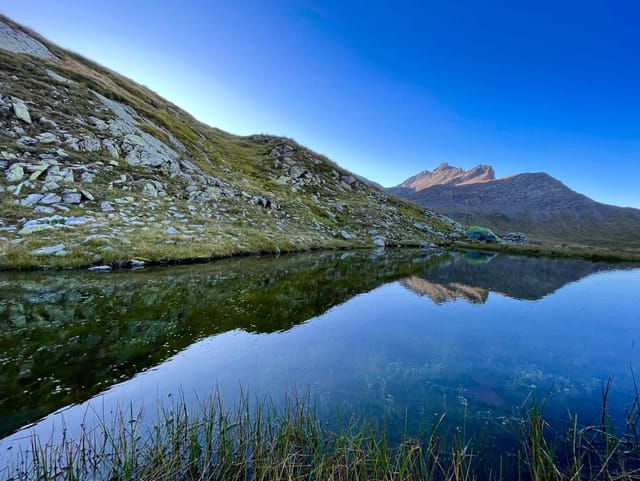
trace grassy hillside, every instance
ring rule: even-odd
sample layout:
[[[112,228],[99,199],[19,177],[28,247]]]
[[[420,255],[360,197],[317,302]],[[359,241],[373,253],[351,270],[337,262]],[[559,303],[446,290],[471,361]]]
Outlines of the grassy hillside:
[[[96,264],[122,264],[138,258],[147,262],[208,258],[258,252],[431,243],[447,243],[450,235],[461,229],[456,223],[392,196],[292,140],[268,135],[236,136],[205,125],[150,90],[118,74],[56,46],[5,18],[0,20],[10,35],[0,39],[0,267],[78,266]],[[27,54],[14,46],[16,36],[27,46]]]

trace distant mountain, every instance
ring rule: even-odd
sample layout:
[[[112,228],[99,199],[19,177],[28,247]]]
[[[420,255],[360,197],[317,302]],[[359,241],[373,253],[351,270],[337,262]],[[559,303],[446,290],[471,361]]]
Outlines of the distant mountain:
[[[524,231],[532,240],[627,248],[640,246],[640,210],[602,204],[572,190],[556,179],[545,173],[526,173],[496,179],[493,168],[482,164],[468,171],[443,164],[432,172],[424,171],[387,191],[406,198],[422,206],[447,215],[462,223],[483,225],[499,233],[514,231]]]
[[[457,185],[484,182],[495,179],[495,173],[493,168],[488,165],[480,165],[468,171],[463,169],[450,166],[446,163],[442,163],[435,170],[431,171],[425,170],[409,178],[399,185],[388,189],[391,193],[401,196],[425,189],[437,185]]]

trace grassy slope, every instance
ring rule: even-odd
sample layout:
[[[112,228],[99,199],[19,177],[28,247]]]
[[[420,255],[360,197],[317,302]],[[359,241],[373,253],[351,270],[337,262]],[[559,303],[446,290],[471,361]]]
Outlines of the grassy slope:
[[[188,181],[154,169],[130,166],[121,157],[115,165],[109,165],[110,157],[106,151],[77,152],[66,149],[70,157],[58,160],[64,164],[99,166],[97,178],[89,184],[78,181],[70,187],[89,189],[96,199],[71,208],[65,215],[88,215],[94,221],[91,225],[45,232],[20,237],[15,232],[1,233],[6,239],[0,246],[0,267],[78,266],[96,263],[117,263],[140,257],[151,262],[225,256],[245,253],[290,250],[373,246],[373,236],[381,235],[388,245],[415,245],[423,242],[444,241],[414,226],[415,222],[421,222],[446,235],[452,231],[452,225],[412,204],[388,195],[377,187],[358,181],[349,189],[339,180],[350,174],[326,158],[309,150],[289,139],[263,135],[239,137],[205,125],[148,89],[118,74],[56,46],[26,30],[31,35],[43,42],[58,59],[48,60],[0,50],[0,95],[17,97],[27,102],[32,118],[46,117],[55,121],[62,130],[77,136],[98,133],[88,122],[79,126],[78,118],[86,120],[92,116],[108,121],[114,115],[101,109],[92,91],[131,107],[144,119],[139,128],[169,145],[170,134],[187,149],[180,156],[230,188],[235,194],[222,196],[208,203],[195,203],[187,197]],[[6,190],[0,193],[1,221],[19,230],[24,221],[39,217],[31,207],[20,206],[17,201],[28,193],[39,192],[38,185],[26,185],[18,197]],[[297,166],[307,171],[314,182],[295,189],[277,179],[282,173],[276,162],[283,156],[273,156],[273,148],[291,148],[290,160]],[[55,152],[54,146],[19,147],[6,131],[0,130],[0,146],[24,163],[35,163],[38,154]],[[164,183],[168,196],[152,199],[139,187],[144,180],[154,180]],[[65,243],[68,253],[64,256],[33,256],[34,248]],[[27,125],[5,117],[5,128],[20,126],[30,137],[45,131],[37,122]],[[100,202],[126,199],[111,219],[100,210]],[[47,68],[75,82],[71,85],[58,83],[45,74]],[[267,209],[247,201],[256,196],[267,198],[276,207]],[[162,220],[167,220],[179,230],[179,236],[168,236]],[[85,241],[89,235],[105,236],[106,240]],[[5,177],[0,175],[0,186],[8,187]],[[342,230],[355,236],[345,240]]]

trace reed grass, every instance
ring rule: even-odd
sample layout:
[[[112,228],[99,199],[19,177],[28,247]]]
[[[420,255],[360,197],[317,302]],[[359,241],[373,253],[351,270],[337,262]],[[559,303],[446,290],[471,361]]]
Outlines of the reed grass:
[[[329,481],[406,480],[448,481],[501,480],[563,481],[568,480],[640,480],[640,446],[638,442],[638,390],[629,406],[625,431],[616,435],[606,409],[610,383],[603,384],[601,424],[594,426],[579,426],[577,416],[570,416],[567,430],[556,432],[544,419],[544,406],[530,401],[524,418],[517,420],[518,434],[513,449],[500,455],[497,463],[487,461],[496,458],[488,452],[474,449],[474,440],[465,422],[455,430],[444,429],[446,415],[442,415],[419,436],[405,436],[397,443],[383,430],[373,428],[370,422],[350,418],[330,422],[320,420],[308,396],[289,396],[283,405],[242,396],[241,401],[228,410],[219,394],[193,408],[182,399],[160,410],[156,422],[150,427],[144,423],[142,413],[129,410],[85,428],[79,437],[70,440],[63,432],[62,441],[55,445],[43,444],[34,436],[30,448],[0,474],[3,481],[34,480],[52,481],[111,480],[215,480],[234,481],[325,480]]]

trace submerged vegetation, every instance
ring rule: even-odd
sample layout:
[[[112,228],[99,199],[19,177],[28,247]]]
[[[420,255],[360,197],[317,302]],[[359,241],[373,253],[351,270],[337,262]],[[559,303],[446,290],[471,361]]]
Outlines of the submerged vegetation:
[[[636,480],[640,479],[640,440],[638,430],[640,399],[637,391],[629,409],[624,434],[617,435],[606,412],[609,382],[603,387],[601,424],[594,426],[580,426],[577,417],[570,417],[567,431],[554,432],[543,417],[543,408],[534,401],[526,403],[522,417],[503,420],[502,424],[511,434],[512,448],[492,446],[482,433],[475,433],[465,424],[446,430],[443,414],[416,436],[403,433],[397,442],[393,435],[365,420],[339,417],[329,422],[321,420],[307,396],[290,395],[281,407],[268,400],[251,401],[246,395],[229,411],[217,393],[193,411],[183,400],[163,409],[154,424],[145,426],[141,412],[120,412],[111,424],[101,419],[86,427],[77,439],[63,438],[58,445],[45,444],[34,436],[29,450],[20,454],[0,475],[3,481],[34,480],[201,480],[457,480]]]

